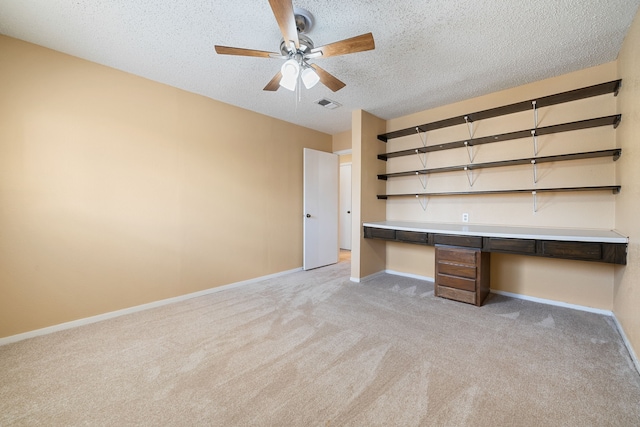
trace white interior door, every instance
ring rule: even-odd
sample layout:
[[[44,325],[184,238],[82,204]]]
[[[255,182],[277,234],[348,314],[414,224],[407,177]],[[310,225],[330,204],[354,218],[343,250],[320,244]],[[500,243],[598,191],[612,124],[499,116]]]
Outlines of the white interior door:
[[[303,270],[307,270],[331,264],[337,263],[339,255],[338,234],[339,168],[338,155],[304,148],[303,212],[304,216]]]
[[[339,217],[339,247],[342,249],[351,250],[351,232],[352,228],[351,221],[352,196],[351,181],[351,163],[340,164],[340,176],[339,174],[340,184]]]

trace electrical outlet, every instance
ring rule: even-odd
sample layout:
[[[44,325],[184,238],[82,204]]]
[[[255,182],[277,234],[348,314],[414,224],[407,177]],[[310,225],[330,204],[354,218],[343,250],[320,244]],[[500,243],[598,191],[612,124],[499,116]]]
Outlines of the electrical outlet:
[[[462,222],[469,222],[469,214],[467,213],[463,213],[462,216]]]

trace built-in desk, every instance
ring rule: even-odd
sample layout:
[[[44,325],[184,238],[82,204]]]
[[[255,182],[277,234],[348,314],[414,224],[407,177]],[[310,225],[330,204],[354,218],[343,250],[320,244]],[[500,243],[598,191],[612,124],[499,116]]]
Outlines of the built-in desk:
[[[364,237],[368,238],[432,246],[445,245],[478,249],[484,252],[491,252],[557,258],[608,263],[626,265],[626,258],[628,238],[612,230],[591,229],[554,228],[481,225],[472,225],[394,221],[364,223]]]

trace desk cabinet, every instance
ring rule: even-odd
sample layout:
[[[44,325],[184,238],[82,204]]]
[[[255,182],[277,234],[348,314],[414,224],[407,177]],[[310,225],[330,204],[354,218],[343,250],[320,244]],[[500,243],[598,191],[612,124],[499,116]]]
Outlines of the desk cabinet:
[[[490,254],[476,249],[436,245],[436,272],[434,292],[436,296],[476,305],[480,307],[489,293],[490,285]]]

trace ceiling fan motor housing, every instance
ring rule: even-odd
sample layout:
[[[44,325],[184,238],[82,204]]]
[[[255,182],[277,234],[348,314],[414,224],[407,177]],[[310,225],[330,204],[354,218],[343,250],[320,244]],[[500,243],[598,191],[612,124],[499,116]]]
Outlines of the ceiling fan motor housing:
[[[299,34],[305,34],[310,32],[312,28],[314,23],[314,19],[312,14],[308,11],[300,8],[294,7],[294,14],[296,27]]]
[[[303,53],[309,51],[314,48],[314,44],[312,40],[308,37],[299,33],[299,44],[300,46],[299,51]],[[289,56],[290,53],[289,48],[290,47],[282,38],[280,45],[280,52],[285,56]]]

